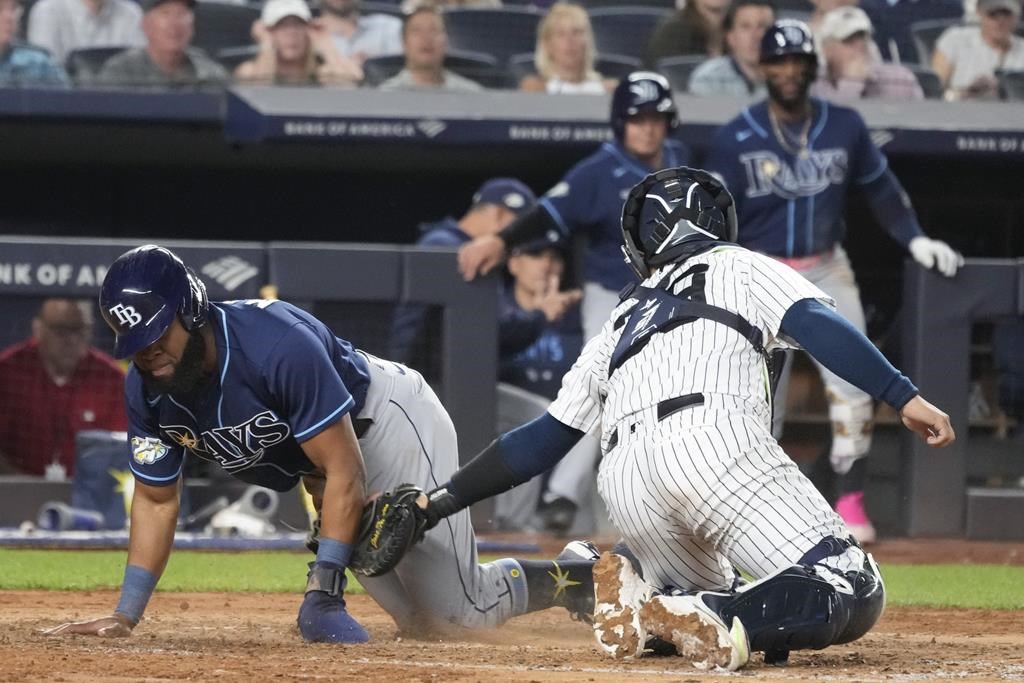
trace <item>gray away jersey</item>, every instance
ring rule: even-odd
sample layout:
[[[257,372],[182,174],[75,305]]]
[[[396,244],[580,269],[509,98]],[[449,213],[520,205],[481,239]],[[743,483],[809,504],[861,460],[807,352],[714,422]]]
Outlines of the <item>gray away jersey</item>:
[[[707,397],[724,396],[742,404],[752,415],[767,415],[769,403],[767,369],[763,358],[744,337],[728,326],[702,318],[653,335],[643,350],[627,359],[609,378],[610,358],[622,334],[642,335],[645,321],[653,318],[654,310],[616,329],[616,322],[636,306],[646,305],[635,296],[619,303],[599,334],[588,342],[572,369],[564,377],[559,394],[549,409],[550,415],[569,426],[589,433],[599,422],[605,441],[619,421],[669,398],[700,392]],[[668,281],[679,278],[672,287],[673,293],[697,298],[739,314],[762,332],[766,350],[799,347],[779,333],[783,317],[793,303],[810,297],[834,307],[832,299],[789,267],[763,255],[738,247],[719,247],[660,269],[641,284],[651,288],[668,276]]]

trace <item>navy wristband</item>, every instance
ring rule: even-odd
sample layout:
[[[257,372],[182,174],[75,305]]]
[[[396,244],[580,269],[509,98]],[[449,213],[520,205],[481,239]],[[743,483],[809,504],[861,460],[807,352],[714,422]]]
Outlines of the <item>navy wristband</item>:
[[[127,565],[125,571],[119,602],[114,612],[127,617],[134,623],[138,623],[155,588],[158,578],[146,569],[136,565]]]
[[[352,553],[352,545],[330,538],[321,537],[319,540],[319,546],[316,558],[316,562],[324,562],[336,564],[343,568],[347,566]]]

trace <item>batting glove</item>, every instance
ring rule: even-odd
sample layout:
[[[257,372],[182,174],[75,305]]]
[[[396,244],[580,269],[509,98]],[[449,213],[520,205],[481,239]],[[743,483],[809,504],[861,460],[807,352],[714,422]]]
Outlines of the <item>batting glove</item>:
[[[310,568],[305,596],[298,615],[298,627],[305,640],[315,642],[350,643],[361,643],[369,641],[369,633],[347,612],[343,594],[346,582],[344,568],[337,564],[321,562],[310,563]]]
[[[951,277],[955,275],[958,269],[964,262],[963,256],[954,250],[946,243],[938,240],[934,240],[923,236],[917,236],[910,241],[908,248],[912,256],[919,264],[928,269],[936,268],[944,276]]]

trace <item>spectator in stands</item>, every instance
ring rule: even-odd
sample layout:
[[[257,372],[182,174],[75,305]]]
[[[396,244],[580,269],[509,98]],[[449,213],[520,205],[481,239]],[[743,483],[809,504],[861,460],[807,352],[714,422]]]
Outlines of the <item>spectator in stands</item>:
[[[875,29],[875,40],[885,61],[914,63],[918,61],[917,51],[914,45],[911,29],[913,24],[924,21],[941,20],[958,20],[964,16],[964,7],[961,0],[860,0],[859,6],[867,13]]]
[[[525,76],[520,83],[520,89],[526,91],[545,92],[553,94],[606,94],[615,88],[616,81],[603,78],[594,68],[595,46],[591,25],[586,11],[578,5],[567,2],[555,2],[539,24],[534,62],[538,73]]]
[[[123,398],[124,373],[109,356],[90,346],[93,319],[91,303],[60,299],[46,299],[32,323],[32,338],[0,352],[0,466],[18,472],[60,479],[73,474],[75,453],[74,441],[77,431],[88,429],[126,430],[126,422]]]
[[[932,68],[939,76],[946,90],[947,99],[991,99],[998,96],[998,71],[1024,70],[1024,38],[1014,35],[1021,15],[1021,0],[978,0],[977,9],[980,24],[947,29],[938,39],[932,59]]]
[[[22,10],[20,0],[0,0],[0,87],[30,86],[45,86],[66,87],[69,81],[62,68],[56,65],[44,49],[14,42]]]
[[[317,21],[330,33],[340,54],[354,60],[360,64],[367,58],[390,54],[398,54],[402,52],[402,42],[401,38],[402,22],[397,18],[381,14],[361,15],[361,0],[321,0],[321,14]]]
[[[813,34],[817,39],[825,15],[835,9],[846,6],[852,6],[857,5],[858,0],[809,0],[814,8],[811,17],[806,21]]]
[[[708,60],[695,69],[689,81],[689,92],[696,95],[764,96],[765,92],[764,80],[759,61],[761,39],[765,31],[774,21],[774,10],[772,0],[736,0],[729,8],[724,20],[725,41],[729,54]]]
[[[141,28],[142,12],[137,2],[130,0],[40,0],[33,7],[29,16],[28,29],[28,42],[46,48],[55,60],[63,64],[69,53],[74,49],[97,47],[137,47],[146,44]]]
[[[340,55],[326,30],[312,24],[312,14],[305,0],[268,0],[263,7],[260,19],[253,30],[261,49],[256,57],[239,65],[235,72],[236,80],[287,85],[324,85],[357,84],[363,76],[361,67],[353,61]]]
[[[443,247],[453,247],[461,245],[476,237],[495,234],[503,229],[514,219],[529,211],[536,203],[535,194],[524,184],[515,178],[494,178],[485,182],[474,195],[470,209],[458,221],[450,216],[436,222],[422,224],[420,228],[422,235],[416,244],[420,246]],[[428,311],[428,307],[417,305],[405,305],[396,312],[391,339],[391,347],[388,358],[411,365],[422,371],[423,363],[416,360],[415,340],[422,332]]]
[[[729,0],[689,0],[682,9],[678,10],[660,23],[656,29],[645,54],[645,64],[650,68],[655,68],[659,59],[672,56],[705,54],[712,57],[720,56],[724,49],[724,18],[729,6]]]
[[[869,18],[863,10],[853,6],[838,8],[826,14],[819,28],[818,37],[824,62],[824,70],[811,90],[815,96],[841,102],[865,98],[881,98],[911,100],[924,98],[923,92],[914,74],[907,68],[898,64],[883,63],[877,47],[872,39],[873,28]]]
[[[194,18],[193,9],[196,0],[140,0],[143,10],[142,29],[146,39],[146,47],[128,50],[109,59],[98,76],[99,83],[122,86],[156,86],[165,87],[185,85],[221,85],[227,81],[228,75],[225,70],[202,51],[190,46],[194,31]]]
[[[441,11],[432,7],[421,7],[409,14],[404,15],[401,32],[405,58],[405,66],[398,74],[382,83],[379,88],[386,90],[407,89],[430,89],[450,91],[472,92],[484,90],[480,84],[444,68],[444,63],[448,45],[448,39]]]

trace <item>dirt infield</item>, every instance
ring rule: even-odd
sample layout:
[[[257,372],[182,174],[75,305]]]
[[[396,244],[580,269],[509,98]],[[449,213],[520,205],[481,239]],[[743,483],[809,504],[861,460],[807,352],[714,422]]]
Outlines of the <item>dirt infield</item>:
[[[456,635],[442,641],[430,642],[398,638],[392,620],[366,596],[350,596],[350,608],[371,632],[372,644],[344,647],[301,643],[295,624],[299,595],[157,593],[147,613],[147,618],[130,639],[115,640],[75,637],[61,639],[42,636],[39,631],[66,618],[84,618],[108,613],[117,598],[113,591],[73,593],[0,591],[0,681],[157,681],[172,680],[257,681],[475,681],[479,680],[560,681],[659,681],[686,682],[734,678],[753,681],[907,681],[943,679],[990,680],[1024,680],[1024,616],[1019,612],[890,608],[875,629],[859,642],[818,652],[795,652],[786,668],[765,666],[757,655],[752,665],[738,674],[700,672],[678,658],[654,658],[632,663],[617,663],[598,653],[588,627],[569,620],[564,610],[554,609],[514,620],[501,629]],[[1001,544],[966,544],[958,541],[933,544],[893,542],[877,547],[883,560],[955,561],[959,559],[1022,565],[1020,546]]]

